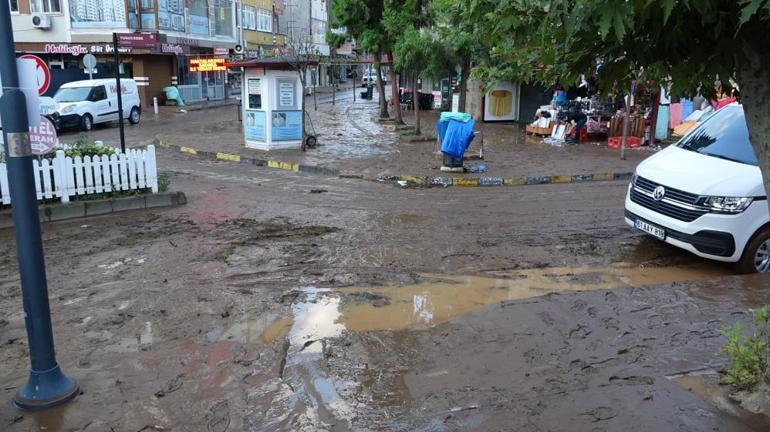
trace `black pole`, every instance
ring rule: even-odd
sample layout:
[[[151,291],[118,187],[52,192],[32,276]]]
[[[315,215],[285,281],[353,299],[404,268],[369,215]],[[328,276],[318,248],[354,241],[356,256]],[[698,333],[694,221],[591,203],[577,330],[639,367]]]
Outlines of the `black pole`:
[[[115,76],[117,87],[117,96],[120,140],[121,152],[125,153],[126,149],[125,148],[124,121],[123,116],[122,89],[120,81],[120,58],[118,46],[118,40],[117,33],[113,33],[113,44],[115,68]]]
[[[0,76],[3,86],[3,95],[0,99],[0,116],[2,120],[10,190],[23,302],[31,365],[28,382],[19,389],[14,399],[15,404],[21,409],[43,409],[69,401],[78,394],[78,384],[62,373],[56,360],[53,337],[39,217],[32,162],[34,158],[31,149],[25,95],[18,88],[19,83],[17,71],[9,2],[0,1]]]

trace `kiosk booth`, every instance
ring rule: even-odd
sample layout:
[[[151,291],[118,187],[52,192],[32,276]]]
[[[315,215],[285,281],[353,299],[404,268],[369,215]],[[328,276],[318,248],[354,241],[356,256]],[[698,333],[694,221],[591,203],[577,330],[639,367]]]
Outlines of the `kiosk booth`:
[[[302,145],[304,124],[303,109],[303,87],[296,68],[297,62],[282,58],[272,58],[270,59],[253,59],[228,62],[228,67],[232,69],[240,68],[242,75],[242,113],[245,147],[261,150],[301,149]]]

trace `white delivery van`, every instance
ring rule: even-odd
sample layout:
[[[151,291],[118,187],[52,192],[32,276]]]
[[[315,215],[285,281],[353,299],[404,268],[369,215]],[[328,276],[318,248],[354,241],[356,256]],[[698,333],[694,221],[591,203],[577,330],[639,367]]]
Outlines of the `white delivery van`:
[[[641,162],[629,187],[625,202],[625,220],[632,227],[699,256],[719,261],[735,263],[740,272],[770,272],[770,212],[762,177],[754,150],[750,142],[744,111],[741,105],[734,103],[719,110],[673,145]]]
[[[59,88],[53,98],[57,105],[57,111],[49,117],[57,129],[74,127],[87,131],[91,130],[94,124],[114,121],[118,120],[118,114],[117,87],[115,79],[93,79],[66,83]],[[131,79],[121,79],[123,115],[131,124],[138,124],[141,116],[141,105],[136,82]]]

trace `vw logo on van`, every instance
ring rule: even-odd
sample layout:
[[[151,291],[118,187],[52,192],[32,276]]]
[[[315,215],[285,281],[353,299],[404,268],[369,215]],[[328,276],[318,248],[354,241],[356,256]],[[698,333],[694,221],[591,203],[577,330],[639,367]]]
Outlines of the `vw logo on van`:
[[[664,198],[666,191],[664,187],[662,186],[657,186],[654,190],[652,196],[655,201],[660,201]]]

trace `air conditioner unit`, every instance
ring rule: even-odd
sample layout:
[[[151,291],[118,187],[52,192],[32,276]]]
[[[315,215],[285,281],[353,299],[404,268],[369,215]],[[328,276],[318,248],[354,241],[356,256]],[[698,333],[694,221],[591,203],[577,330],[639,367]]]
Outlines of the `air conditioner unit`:
[[[51,28],[52,24],[51,19],[49,15],[37,13],[32,15],[32,23],[34,28],[42,29],[46,30]]]

